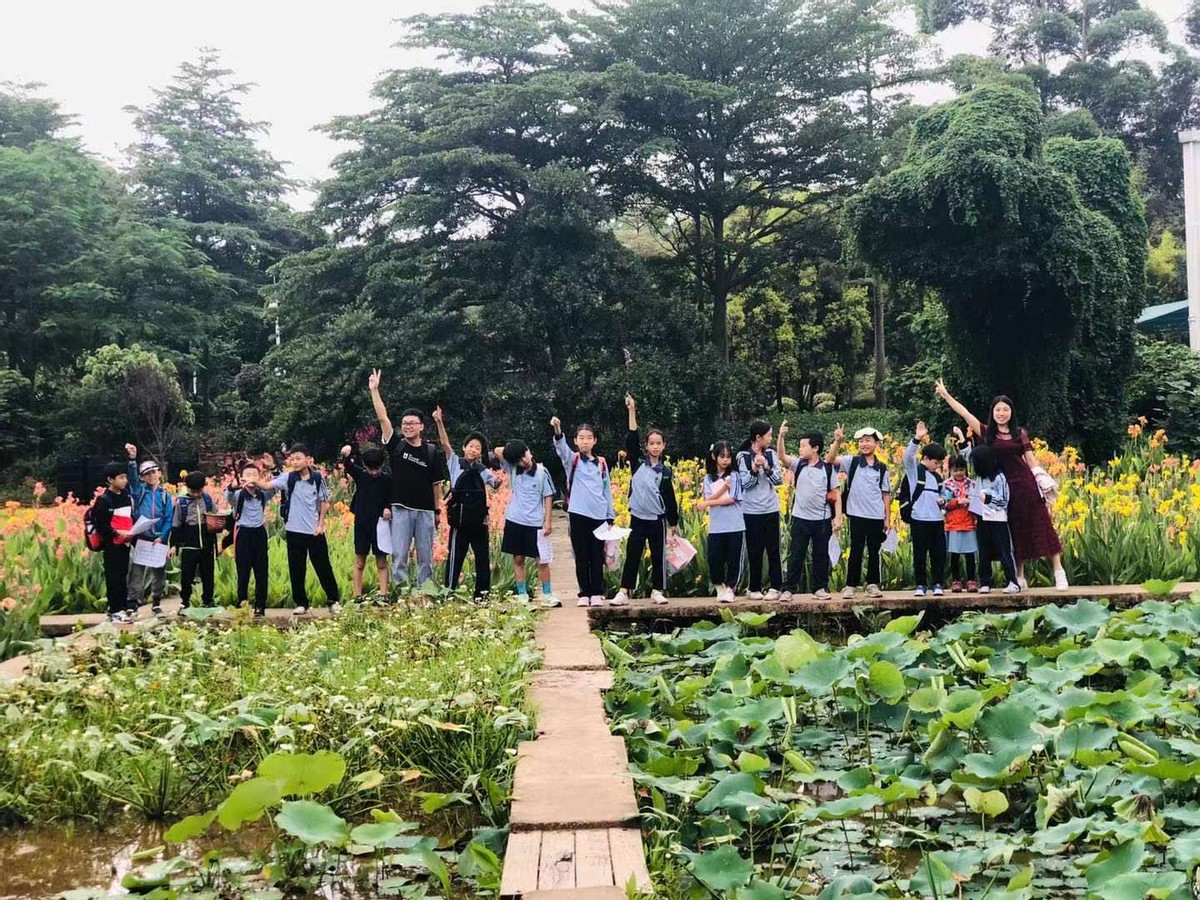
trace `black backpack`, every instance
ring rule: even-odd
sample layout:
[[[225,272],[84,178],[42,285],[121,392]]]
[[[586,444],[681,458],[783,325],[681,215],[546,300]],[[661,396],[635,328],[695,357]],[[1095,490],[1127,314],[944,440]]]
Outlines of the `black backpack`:
[[[843,493],[843,512],[845,512],[847,499],[857,472],[859,468],[865,466],[874,470],[879,473],[880,484],[882,481],[883,475],[886,471],[886,466],[877,460],[869,466],[866,463],[863,455],[857,455],[852,458]]]
[[[903,522],[911,524],[913,511],[916,502],[927,488],[926,480],[923,476],[914,491],[911,485],[909,477],[906,473],[902,480],[898,496],[900,518]],[[942,480],[937,479],[939,488]]]
[[[476,466],[469,466],[460,475],[453,487],[448,499],[447,506],[448,519],[451,526],[455,528],[483,525],[487,520],[488,509],[486,489],[481,469]]]
[[[282,519],[286,524],[290,508],[291,498],[296,485],[302,478],[298,472],[292,471],[288,475],[286,490],[280,492],[280,512]],[[322,486],[322,478],[320,472],[315,469],[310,469],[310,478],[319,496]]]

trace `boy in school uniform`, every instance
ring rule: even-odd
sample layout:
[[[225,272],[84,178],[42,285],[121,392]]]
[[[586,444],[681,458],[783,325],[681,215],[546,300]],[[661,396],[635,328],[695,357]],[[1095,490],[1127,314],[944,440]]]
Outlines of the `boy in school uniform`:
[[[745,537],[748,562],[748,599],[774,601],[780,599],[783,582],[780,546],[780,506],[777,487],[783,483],[783,471],[779,460],[770,448],[772,433],[770,424],[762,420],[751,422],[749,439],[737,455],[736,463],[742,489],[741,502],[746,531]],[[763,555],[767,558],[769,583],[766,595],[762,591]]]
[[[876,429],[866,426],[854,434],[859,453],[855,456],[837,454],[844,433],[840,425],[834,432],[826,460],[846,476],[842,500],[843,512],[849,518],[850,544],[846,585],[842,593],[843,599],[853,599],[861,582],[864,551],[867,557],[867,595],[872,598],[881,596],[881,547],[891,522],[891,490],[888,468],[876,458],[876,452],[882,437]]]
[[[264,470],[251,459],[242,463],[238,488],[230,487],[226,489],[227,501],[234,511],[234,531],[233,540],[235,564],[237,575],[237,603],[247,603],[250,579],[253,574],[255,584],[254,616],[264,617],[268,598],[269,572],[268,538],[265,513],[267,503],[276,492],[273,487],[262,488],[259,484],[260,477],[274,478],[273,468]]]
[[[154,526],[134,539],[133,549],[142,541],[168,545],[173,519],[174,504],[172,496],[161,484],[161,468],[152,459],[137,463],[137,447],[129,442],[125,447],[129,459],[127,470],[130,497],[132,502],[134,523],[143,517],[154,520]],[[150,593],[153,615],[160,615],[162,601],[165,591],[165,566],[151,567],[131,562],[128,574],[128,591],[131,610],[135,612]]]
[[[101,539],[109,621],[120,625],[131,621],[128,609],[128,585],[130,550],[128,530],[115,528],[113,522],[115,513],[120,510],[127,514],[131,512],[131,499],[127,491],[128,477],[125,465],[113,461],[102,470],[108,484],[105,490],[94,502],[91,511],[91,519],[95,530]]]
[[[474,553],[475,583],[473,595],[476,600],[484,599],[491,590],[487,487],[498,488],[501,481],[484,461],[486,439],[478,432],[469,432],[463,444],[463,453],[461,457],[453,451],[440,406],[433,412],[443,453],[448,462],[451,492],[446,504],[450,528],[449,553],[447,563],[447,587],[456,590],[468,552]]]
[[[355,457],[351,446],[345,445],[341,451],[347,473],[355,483],[355,491],[349,508],[355,518],[354,533],[355,566],[353,580],[354,597],[361,601],[363,590],[363,577],[368,555],[372,553],[375,557],[380,595],[386,595],[388,590],[388,556],[378,546],[378,524],[381,519],[390,522],[392,516],[391,503],[391,473],[384,469],[384,452],[378,448],[368,448]]]
[[[910,527],[913,544],[916,596],[923,597],[931,587],[934,596],[942,596],[946,556],[946,541],[944,519],[944,501],[941,496],[941,482],[938,474],[948,454],[939,443],[927,443],[929,436],[924,421],[916,423],[915,435],[904,452],[903,463],[909,483],[911,518]],[[918,448],[920,448],[920,459],[918,463]]]
[[[197,573],[201,579],[203,607],[214,606],[214,582],[218,535],[207,528],[206,513],[213,513],[213,501],[204,491],[206,479],[202,472],[188,472],[185,481],[187,493],[175,502],[171,534],[172,545],[179,550],[181,562],[181,608],[189,607]]]
[[[319,471],[313,468],[307,448],[299,443],[289,448],[286,471],[272,480],[260,474],[259,487],[287,491],[289,499],[289,510],[285,531],[291,592],[295,615],[303,615],[308,611],[309,603],[306,590],[307,565],[309,559],[332,609],[340,604],[340,590],[331,565],[325,532],[326,518],[330,505],[329,489]]]
[[[607,460],[595,453],[596,432],[591,425],[581,424],[576,429],[576,450],[572,450],[562,430],[559,418],[555,416],[549,421],[553,431],[553,446],[564,468],[566,479],[566,504],[569,516],[569,530],[579,591],[577,606],[602,606],[605,602],[606,588],[604,578],[605,542],[594,535],[595,530],[606,523],[610,524],[616,519]]]
[[[552,530],[552,501],[555,492],[552,477],[543,465],[535,462],[531,451],[524,441],[512,440],[493,450],[493,457],[503,470],[510,484],[510,497],[505,513],[505,526],[500,550],[514,557],[514,573],[518,598],[524,601],[529,599],[526,563],[531,558],[536,560],[542,591],[541,604],[546,607],[558,607],[562,604],[553,594],[549,564],[552,560],[550,537]]]
[[[784,466],[793,473],[794,483],[791,534],[786,580],[781,600],[790,602],[802,586],[802,572],[811,545],[810,588],[817,600],[830,600],[829,585],[831,562],[829,554],[829,544],[833,534],[840,532],[842,523],[841,493],[836,488],[833,466],[821,458],[825,438],[818,432],[807,432],[800,436],[799,456],[794,458],[787,455],[785,446],[788,424],[784,420],[778,430],[777,453]]]

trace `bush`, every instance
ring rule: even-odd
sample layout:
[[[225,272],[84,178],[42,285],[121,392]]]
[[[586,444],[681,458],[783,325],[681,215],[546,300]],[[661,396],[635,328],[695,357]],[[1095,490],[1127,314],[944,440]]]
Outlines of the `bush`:
[[[1200,454],[1200,357],[1183,344],[1139,337],[1136,346],[1136,368],[1129,385],[1129,406],[1132,417],[1145,417],[1150,430],[1161,428],[1169,434],[1171,450]]]
[[[834,395],[830,393],[816,393],[813,398],[813,402],[814,410],[819,413],[824,413],[831,412],[835,409],[836,399]]]

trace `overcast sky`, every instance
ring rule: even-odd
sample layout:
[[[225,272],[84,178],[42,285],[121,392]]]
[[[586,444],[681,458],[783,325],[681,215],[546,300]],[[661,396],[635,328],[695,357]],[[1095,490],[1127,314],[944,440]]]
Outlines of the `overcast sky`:
[[[195,58],[198,47],[211,45],[221,52],[222,61],[239,79],[256,85],[243,104],[248,117],[272,123],[262,142],[279,159],[286,161],[290,176],[312,184],[329,175],[329,163],[341,148],[312,128],[338,115],[371,109],[370,89],[379,75],[387,70],[432,62],[431,57],[393,47],[401,32],[394,20],[418,12],[466,12],[480,5],[479,0],[342,0],[336,3],[303,4],[266,0],[210,0],[201,5],[147,0],[51,0],[43,4],[6,4],[0,38],[0,81],[45,83],[43,93],[60,101],[64,111],[78,117],[77,132],[91,150],[117,163],[135,136],[125,105],[144,105],[152,100],[151,87],[167,84],[181,61]],[[947,54],[984,51],[988,33],[980,27],[943,34],[937,41]],[[1144,0],[1167,21],[1177,39],[1181,31],[1185,0]],[[550,0],[564,11],[582,6],[585,0]],[[299,208],[311,203],[312,193],[306,190],[291,199]]]

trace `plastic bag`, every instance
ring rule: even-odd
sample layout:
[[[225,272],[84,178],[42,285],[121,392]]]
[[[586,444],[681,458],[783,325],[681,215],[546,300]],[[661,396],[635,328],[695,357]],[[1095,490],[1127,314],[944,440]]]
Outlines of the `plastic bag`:
[[[677,536],[668,539],[666,547],[665,560],[669,575],[673,575],[687,567],[695,557],[697,553],[696,548],[684,538]]]
[[[828,550],[831,568],[836,567],[840,561],[842,550],[839,539],[838,534],[831,534],[828,545]]]
[[[888,531],[884,540],[881,546],[882,551],[890,554],[895,553],[898,547],[898,532],[893,528]]]
[[[616,571],[620,566],[620,541],[616,539],[610,539],[605,541],[605,568],[610,571]]]
[[[380,552],[389,556],[393,554],[393,544],[392,537],[391,522],[381,518],[377,521],[376,538],[376,546]]]

